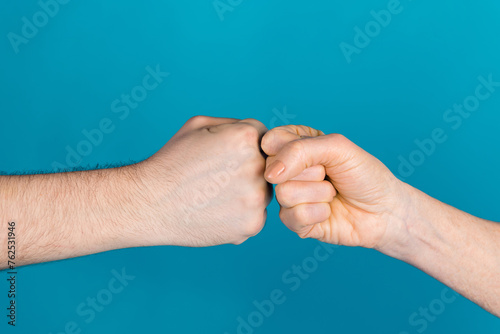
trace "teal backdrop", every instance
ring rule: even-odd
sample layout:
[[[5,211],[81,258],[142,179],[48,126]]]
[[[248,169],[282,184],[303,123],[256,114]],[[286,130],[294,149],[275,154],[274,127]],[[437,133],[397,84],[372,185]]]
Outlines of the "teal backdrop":
[[[304,124],[329,132],[342,133],[383,161],[398,177],[441,200],[480,217],[500,221],[499,201],[500,53],[500,3],[496,1],[409,0],[339,1],[249,0],[141,1],[24,1],[0,2],[0,170],[4,173],[54,172],[63,168],[92,168],[143,160],[158,150],[192,115],[204,115],[259,119],[269,127],[287,124]],[[200,249],[161,247],[120,250],[68,260],[19,268],[17,280],[17,327],[7,326],[7,273],[0,271],[0,333],[351,333],[413,334],[418,333],[500,333],[500,320],[413,267],[372,250],[342,247],[324,249],[325,261],[311,261],[318,243],[311,240],[301,240],[279,221],[276,201],[270,205],[268,222],[262,233],[240,246],[224,246]],[[304,279],[289,271],[293,266],[306,264],[311,272]],[[86,135],[99,127],[107,130],[89,142]],[[270,308],[264,301],[281,292],[279,303]],[[94,298],[100,304],[94,309],[87,304]],[[112,278],[126,273],[121,282]]]

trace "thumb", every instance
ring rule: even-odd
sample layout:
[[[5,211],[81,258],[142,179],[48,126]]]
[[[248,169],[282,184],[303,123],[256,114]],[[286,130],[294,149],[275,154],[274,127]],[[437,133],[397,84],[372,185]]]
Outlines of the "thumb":
[[[314,129],[310,127],[299,125],[287,125],[272,129],[266,133],[262,139],[261,146],[263,151],[269,156],[274,156],[281,150],[283,146],[292,141],[300,139],[304,137],[315,137],[320,136],[325,134],[322,131]]]
[[[328,174],[332,172],[335,167],[341,165],[352,157],[355,151],[359,149],[356,145],[343,136],[338,134],[332,134],[330,135],[301,139],[290,142],[283,146],[274,158],[274,162],[266,168],[265,177],[269,183],[278,184],[285,182],[301,174],[306,169],[318,165],[323,165],[326,169]]]

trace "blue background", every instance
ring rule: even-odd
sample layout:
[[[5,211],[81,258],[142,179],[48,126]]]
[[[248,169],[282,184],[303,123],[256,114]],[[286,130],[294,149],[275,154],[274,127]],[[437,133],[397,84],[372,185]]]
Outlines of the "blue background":
[[[370,11],[386,8],[388,1],[243,1],[219,18],[212,1],[70,1],[26,44],[21,44],[17,55],[7,37],[8,32],[21,33],[23,15],[31,19],[41,6],[35,1],[3,1],[0,6],[0,170],[7,173],[52,170],[54,160],[65,165],[67,144],[73,148],[83,139],[82,130],[96,128],[102,118],[111,118],[116,128],[80,162],[81,167],[143,160],[159,149],[189,117],[199,114],[258,119],[269,126],[300,122],[330,132],[341,132],[383,161],[396,173],[400,155],[407,158],[416,148],[414,140],[428,138],[434,128],[442,128],[449,137],[406,181],[439,199],[480,217],[500,221],[498,188],[500,88],[455,130],[443,120],[444,111],[473,94],[480,75],[500,80],[500,3],[493,0],[477,2],[437,1],[401,1],[402,11],[348,64],[339,47],[340,42],[353,43],[355,25],[362,27],[372,19]],[[417,333],[421,327],[409,324],[409,316],[439,297],[444,286],[413,267],[371,250],[341,247],[293,292],[282,282],[282,273],[311,255],[318,242],[300,239],[279,222],[277,204],[272,202],[265,230],[243,245],[197,249],[161,247],[122,250],[18,269],[18,328],[11,330],[2,311],[0,329],[1,333],[61,333],[68,321],[75,321],[84,333],[236,333],[237,316],[245,317],[255,310],[252,301],[267,299],[273,289],[283,289],[287,299],[254,333]],[[460,296],[429,324],[425,333],[500,333],[500,320]],[[74,311],[79,304],[108,286],[112,269],[122,269],[136,278],[89,324]],[[111,102],[141,83],[148,65],[172,74],[122,121],[111,109]],[[0,305],[6,305],[7,282],[0,279]],[[284,111],[295,116],[284,120],[276,119],[276,110]]]

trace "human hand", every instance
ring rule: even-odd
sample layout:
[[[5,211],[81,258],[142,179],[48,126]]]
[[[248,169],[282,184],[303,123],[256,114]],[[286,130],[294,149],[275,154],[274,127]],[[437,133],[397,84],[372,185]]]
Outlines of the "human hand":
[[[400,181],[377,159],[341,135],[337,134],[325,135],[321,132],[304,126],[290,125],[273,129],[264,135],[262,142],[262,150],[268,155],[265,176],[270,183],[277,184],[276,196],[281,206],[280,217],[286,226],[303,238],[313,238],[333,244],[374,248],[389,254],[400,250],[408,236],[404,217],[409,206],[409,196],[404,183]]]
[[[265,160],[260,149],[260,140],[267,129],[261,122],[252,119],[242,120],[198,116],[189,120],[167,144],[158,152],[139,166],[142,183],[140,192],[145,199],[140,210],[147,218],[142,220],[150,230],[144,243],[148,245],[156,245],[207,246],[230,243],[238,244],[255,235],[263,228],[266,218],[266,207],[270,202],[272,189],[264,179]]]

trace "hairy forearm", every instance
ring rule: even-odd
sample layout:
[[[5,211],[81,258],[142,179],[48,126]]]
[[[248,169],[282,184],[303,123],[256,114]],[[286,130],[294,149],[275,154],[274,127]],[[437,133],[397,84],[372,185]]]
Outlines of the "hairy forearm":
[[[475,217],[441,202],[411,187],[411,202],[406,223],[410,236],[408,245],[411,249],[401,259],[421,269],[487,310],[500,317],[500,224]]]
[[[134,204],[138,199],[136,192],[138,179],[136,175],[136,166],[129,166],[120,168],[55,174],[13,176],[0,176],[0,270],[7,267],[7,248],[8,222],[16,222],[16,266],[75,257],[120,248],[134,246],[132,233],[135,219]]]

